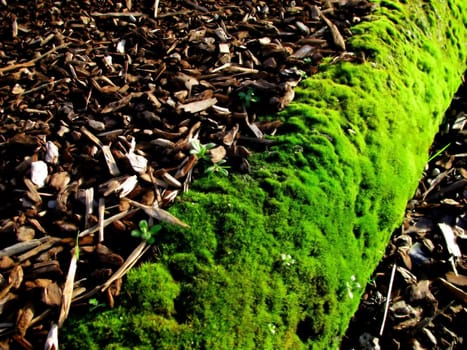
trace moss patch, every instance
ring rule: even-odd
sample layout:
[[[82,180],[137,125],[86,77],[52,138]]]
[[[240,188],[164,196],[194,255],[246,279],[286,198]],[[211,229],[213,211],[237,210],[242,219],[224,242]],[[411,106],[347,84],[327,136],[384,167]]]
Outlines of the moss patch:
[[[252,158],[253,174],[198,180],[170,211],[192,226],[189,230],[170,228],[160,232],[157,241],[161,252],[156,263],[148,264],[129,273],[122,305],[112,310],[70,320],[62,336],[66,348],[113,349],[323,349],[336,348],[358,303],[362,291],[358,284],[364,285],[382,254],[390,234],[400,223],[407,199],[411,197],[427,157],[428,149],[465,69],[467,10],[465,0],[439,1],[382,1],[373,20],[356,26],[350,45],[352,51],[365,54],[369,61],[363,64],[340,63],[322,66],[320,74],[304,81],[297,91],[297,100],[278,116],[287,124],[281,135],[275,136],[281,143]]]

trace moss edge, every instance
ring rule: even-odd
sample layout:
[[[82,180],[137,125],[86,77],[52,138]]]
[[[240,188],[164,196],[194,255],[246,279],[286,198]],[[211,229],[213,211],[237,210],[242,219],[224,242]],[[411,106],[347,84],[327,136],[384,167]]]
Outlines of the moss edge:
[[[462,0],[438,1],[378,1],[379,7],[372,20],[356,26],[350,45],[352,52],[367,54],[368,60],[364,65],[344,62],[322,66],[320,74],[304,81],[297,91],[297,98],[280,116],[286,124],[285,131],[277,137],[280,144],[252,157],[253,171],[252,175],[233,175],[228,178],[207,178],[196,181],[192,189],[170,210],[192,226],[188,231],[168,227],[158,238],[160,253],[158,261],[129,272],[121,307],[70,320],[62,336],[66,348],[111,349],[322,349],[337,348],[351,318],[358,305],[362,289],[382,255],[390,234],[401,221],[406,203],[413,193],[426,160],[429,147],[465,69],[466,49],[467,4]]]

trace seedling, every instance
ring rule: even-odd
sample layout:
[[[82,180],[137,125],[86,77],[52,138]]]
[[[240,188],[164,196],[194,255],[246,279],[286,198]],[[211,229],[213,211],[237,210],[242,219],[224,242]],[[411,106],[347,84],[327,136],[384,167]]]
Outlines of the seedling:
[[[149,226],[147,220],[141,220],[138,225],[139,227],[139,231],[138,229],[134,230],[131,231],[131,235],[134,237],[139,237],[143,240],[144,240],[149,244],[153,244],[155,241],[155,235],[161,230],[162,226],[158,224],[159,225],[154,225],[150,227]]]
[[[274,335],[276,334],[277,330],[276,324],[275,326],[273,323],[268,323],[268,328],[271,334]]]
[[[93,311],[97,309],[98,308],[107,306],[103,303],[101,303],[95,298],[90,298],[88,302],[90,306],[89,310],[92,312]]]
[[[204,145],[200,143],[199,139],[195,139],[190,142],[191,149],[189,153],[195,155],[200,159],[208,160],[209,159],[208,155],[208,151],[216,146],[216,144],[212,143],[208,143]]]
[[[246,108],[248,108],[250,107],[252,103],[256,103],[260,101],[259,97],[256,96],[253,89],[251,88],[250,88],[245,92],[242,91],[238,93],[239,98]]]
[[[452,143],[449,143],[440,150],[431,156],[428,160],[428,162],[430,162],[444,152],[451,144]]]
[[[359,282],[357,281],[355,276],[353,274],[350,279],[350,281],[346,282],[346,287],[348,295],[350,299],[353,299],[354,295],[354,291],[355,292],[361,289],[361,286]]]
[[[218,162],[213,164],[213,165],[208,167],[205,171],[208,174],[212,174],[216,173],[224,176],[228,176],[229,173],[227,169],[231,168],[229,167],[231,166],[221,165],[227,162],[223,159]]]

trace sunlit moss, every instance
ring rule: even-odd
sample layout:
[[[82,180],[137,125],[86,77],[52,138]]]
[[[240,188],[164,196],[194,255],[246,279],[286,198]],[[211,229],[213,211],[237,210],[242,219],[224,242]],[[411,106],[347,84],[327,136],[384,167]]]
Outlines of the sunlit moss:
[[[390,233],[400,224],[407,199],[412,195],[427,157],[428,149],[465,68],[467,11],[465,0],[437,1],[382,1],[372,21],[362,23],[353,29],[354,35],[349,46],[353,52],[366,55],[367,61],[362,64],[341,62],[322,66],[320,74],[304,81],[297,90],[297,100],[278,116],[286,123],[282,133],[274,137],[280,144],[252,157],[253,171],[251,175],[232,175],[228,178],[208,178],[197,180],[191,190],[180,198],[171,211],[190,225],[190,229],[167,228],[157,236],[160,252],[157,263],[130,271],[122,305],[113,310],[70,320],[65,339],[67,348],[150,349],[335,349],[356,307],[362,290],[357,283],[364,285],[382,254]]]

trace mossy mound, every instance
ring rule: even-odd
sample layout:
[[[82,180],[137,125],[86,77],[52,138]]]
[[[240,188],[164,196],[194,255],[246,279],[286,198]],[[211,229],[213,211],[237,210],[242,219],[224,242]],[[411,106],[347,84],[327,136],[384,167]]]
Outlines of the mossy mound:
[[[191,225],[190,229],[167,228],[156,238],[160,252],[157,262],[130,271],[121,306],[109,311],[90,313],[85,318],[70,319],[62,335],[66,349],[271,349],[336,348],[358,304],[362,289],[382,254],[390,234],[401,221],[406,201],[413,193],[427,157],[428,149],[460,80],[466,61],[467,4],[464,0],[434,1],[381,1],[372,21],[360,24],[355,29],[350,50],[367,55],[368,61],[363,64],[342,62],[323,66],[320,74],[304,81],[297,91],[299,97],[279,116],[286,124],[278,138],[279,144],[252,158],[253,174],[201,179],[171,208],[171,212]]]

